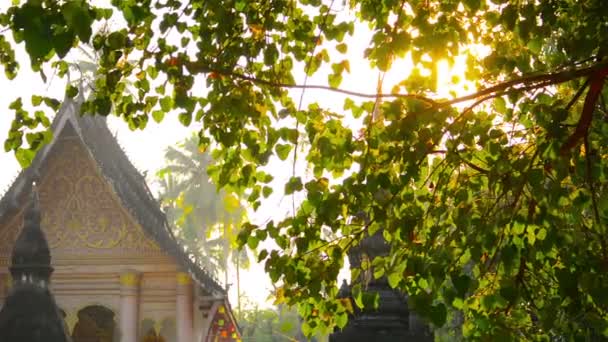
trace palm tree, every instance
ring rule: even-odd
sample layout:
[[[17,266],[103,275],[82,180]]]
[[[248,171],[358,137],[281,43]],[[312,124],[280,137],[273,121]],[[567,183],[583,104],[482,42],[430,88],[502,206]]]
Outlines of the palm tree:
[[[175,147],[168,147],[165,153],[165,157],[167,164],[158,174],[161,191],[160,197],[167,213],[169,221],[173,222],[175,233],[180,239],[204,261],[204,265],[217,276],[222,271],[225,276],[225,285],[228,286],[228,279],[229,263],[235,265],[237,273],[237,287],[239,287],[239,274],[240,268],[248,268],[249,258],[246,250],[238,251],[236,247],[236,237],[246,212],[236,195],[222,190],[218,191],[216,185],[212,183],[206,171],[213,161],[210,155],[199,147],[198,138],[194,135]]]

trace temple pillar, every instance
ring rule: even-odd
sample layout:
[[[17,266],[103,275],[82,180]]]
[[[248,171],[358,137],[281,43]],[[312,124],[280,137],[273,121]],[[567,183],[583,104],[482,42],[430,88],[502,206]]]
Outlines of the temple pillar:
[[[193,291],[192,280],[189,274],[180,271],[177,275],[176,298],[176,324],[177,342],[192,342],[193,334]]]
[[[120,320],[121,342],[137,342],[138,322],[138,314],[140,274],[130,271],[120,275]]]

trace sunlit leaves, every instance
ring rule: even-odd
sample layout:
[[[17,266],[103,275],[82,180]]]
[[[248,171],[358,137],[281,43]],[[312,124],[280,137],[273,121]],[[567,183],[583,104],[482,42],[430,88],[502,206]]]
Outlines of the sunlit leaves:
[[[579,71],[589,66],[602,73],[606,22],[601,1],[382,1],[350,1],[348,12],[322,1],[212,2],[194,1],[186,3],[177,1],[113,1],[114,10],[127,24],[91,35],[92,21],[109,19],[113,12],[86,1],[54,2],[45,7],[31,1],[14,7],[0,16],[0,26],[11,30],[16,42],[24,44],[36,71],[49,60],[59,76],[69,75],[69,64],[60,60],[80,41],[89,41],[101,56],[91,96],[83,106],[86,112],[121,116],[132,129],[144,128],[150,115],[156,123],[173,114],[186,126],[197,123],[202,144],[216,146],[217,163],[208,169],[216,183],[244,194],[254,210],[277,190],[265,167],[274,161],[288,165],[282,193],[302,198],[287,218],[261,226],[246,226],[239,236],[240,245],[257,246],[272,238],[280,250],[264,250],[258,254],[273,282],[282,284],[276,294],[283,303],[296,304],[306,319],[302,329],[308,333],[345,325],[353,306],[372,307],[377,300],[355,284],[351,309],[337,295],[337,278],[347,252],[365,236],[380,233],[390,245],[391,253],[353,268],[353,281],[384,277],[394,289],[408,293],[408,306],[437,328],[442,326],[473,340],[576,338],[605,331],[607,306],[605,295],[606,254],[605,227],[608,222],[606,149],[605,98],[596,102],[587,139],[564,154],[559,150],[579,122],[587,74]],[[305,74],[332,88],[342,87],[347,73],[358,76],[353,63],[360,54],[375,71],[386,71],[399,98],[338,98],[327,92],[337,113],[305,96],[310,106],[299,105],[299,95],[284,86],[300,86]],[[31,130],[50,125],[43,111],[30,112],[19,100],[11,106],[16,116],[5,144],[25,166],[34,155],[30,152],[49,138]],[[467,102],[441,102],[437,63],[453,66],[458,55],[466,54],[467,71],[461,75],[485,90]],[[9,79],[19,70],[11,42],[0,36],[0,60]],[[59,101],[33,95],[31,105],[58,108]],[[306,172],[293,171],[293,156],[307,163]],[[412,62],[411,71],[394,68],[403,57]],[[578,69],[556,79],[552,72]],[[357,52],[360,37],[371,40]],[[77,88],[68,85],[66,94],[75,97]],[[376,80],[361,88],[376,89]]]
[[[8,12],[12,14],[13,32],[16,42],[25,41],[26,50],[29,54],[34,68],[38,68],[41,63],[49,59],[55,52],[61,59],[71,50],[76,39],[87,43],[92,35],[93,11],[87,1],[70,1],[63,3],[51,3],[44,7],[41,3],[33,2],[28,2],[19,7],[12,7]]]

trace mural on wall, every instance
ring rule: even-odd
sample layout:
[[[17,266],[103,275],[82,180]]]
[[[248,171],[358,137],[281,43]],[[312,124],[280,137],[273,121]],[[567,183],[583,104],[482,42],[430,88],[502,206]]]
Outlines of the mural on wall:
[[[132,222],[127,212],[123,210],[105,180],[95,168],[95,165],[82,145],[72,140],[65,139],[57,142],[48,159],[48,164],[44,166],[44,170],[39,188],[42,211],[42,225],[51,249],[59,250],[61,254],[81,255],[86,254],[118,255],[131,252],[140,254],[155,255],[160,254],[160,248],[151,239],[147,238],[142,230]],[[0,227],[0,256],[8,256],[22,226],[22,217],[18,214],[7,227]]]

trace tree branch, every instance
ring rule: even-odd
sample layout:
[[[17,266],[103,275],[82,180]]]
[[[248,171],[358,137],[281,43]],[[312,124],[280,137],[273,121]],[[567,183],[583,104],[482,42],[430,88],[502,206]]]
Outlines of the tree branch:
[[[593,114],[597,101],[603,88],[604,79],[608,73],[608,68],[604,68],[591,75],[588,81],[590,85],[584,103],[582,112],[575,131],[568,138],[561,148],[559,153],[563,156],[566,155],[569,151],[577,145],[581,139],[587,136],[589,128],[591,125]]]
[[[517,91],[536,89],[567,82],[574,79],[591,75],[598,72],[606,72],[608,69],[608,61],[597,63],[587,67],[534,75],[525,76],[517,78],[494,85],[471,94],[445,101],[438,101],[422,95],[416,94],[390,93],[364,93],[323,85],[311,85],[293,84],[266,80],[246,75],[230,70],[224,70],[214,69],[201,65],[200,62],[192,62],[189,67],[193,70],[199,70],[224,76],[236,78],[267,86],[292,89],[312,89],[325,90],[352,96],[363,98],[406,98],[419,100],[426,103],[431,108],[441,108],[483,97],[487,100],[505,93],[512,90]]]
[[[584,83],[566,106],[565,109],[568,110],[573,106],[580,97],[584,91],[584,90],[589,84],[589,79],[584,82]]]
[[[563,83],[578,78],[587,76],[599,71],[608,69],[608,62],[601,62],[588,67],[543,74],[524,76],[489,87],[472,94],[446,101],[441,103],[442,106],[446,106],[479,98],[479,97],[499,92],[503,92],[512,89],[517,90],[516,86],[525,85],[527,90]]]

